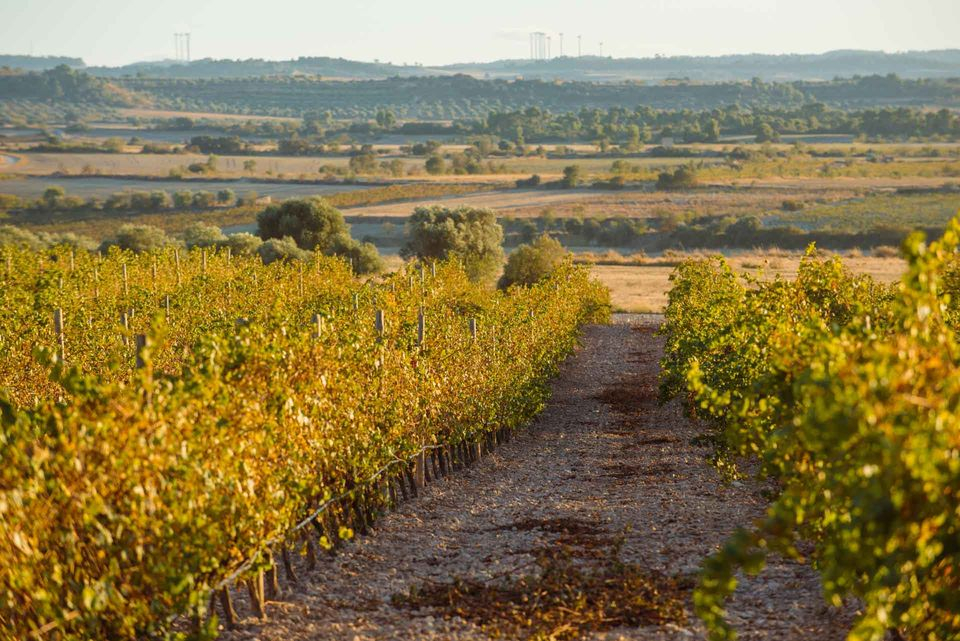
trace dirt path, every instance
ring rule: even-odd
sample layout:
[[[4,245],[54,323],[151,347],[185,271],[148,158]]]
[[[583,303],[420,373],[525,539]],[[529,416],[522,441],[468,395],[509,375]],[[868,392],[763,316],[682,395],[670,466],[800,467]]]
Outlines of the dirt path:
[[[705,460],[710,450],[694,443],[702,430],[684,417],[675,402],[661,408],[656,404],[657,364],[663,348],[651,317],[620,316],[613,326],[587,328],[583,347],[565,366],[554,386],[553,400],[535,424],[469,469],[430,485],[424,495],[378,521],[371,536],[360,538],[311,573],[280,602],[268,604],[269,622],[262,623],[248,617],[227,639],[297,639],[358,641],[396,639],[488,639],[498,631],[508,638],[527,638],[525,618],[533,611],[548,620],[532,622],[538,631],[560,632],[557,638],[628,639],[700,639],[704,632],[691,612],[690,589],[700,561],[734,529],[763,513],[762,486],[754,481],[725,485]],[[744,581],[729,611],[743,639],[844,639],[850,616],[824,606],[817,578],[808,566],[776,561],[761,576]],[[589,595],[586,604],[569,596],[578,592]],[[630,603],[640,593],[647,602]],[[517,581],[526,574],[543,578]]]

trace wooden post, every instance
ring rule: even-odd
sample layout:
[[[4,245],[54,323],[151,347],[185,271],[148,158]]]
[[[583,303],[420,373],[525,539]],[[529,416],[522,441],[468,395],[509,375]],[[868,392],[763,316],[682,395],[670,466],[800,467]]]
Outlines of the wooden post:
[[[75,269],[75,257],[76,251],[74,247],[72,250],[71,248],[70,261],[70,272],[72,273]]]
[[[158,267],[157,260],[158,259],[154,258],[152,266],[152,283],[154,290],[156,287],[156,283],[158,275]]]
[[[170,296],[166,294],[164,303],[165,313],[165,321],[168,322],[170,321]]]
[[[62,274],[58,276],[58,290],[62,293],[63,289],[64,282]]]
[[[94,270],[94,283],[95,285],[94,290],[94,294],[95,300],[99,300],[99,267],[95,265]]]
[[[143,334],[137,334],[135,338],[136,349],[135,364],[136,369],[143,369],[145,366],[145,362],[143,357],[143,353],[146,347],[146,336]]]
[[[436,264],[435,262],[431,262],[431,277],[435,277],[436,275]]]
[[[206,275],[207,267],[207,253],[205,248],[203,248],[201,252],[202,258],[202,274]]]
[[[305,288],[304,285],[304,280],[303,265],[301,260],[298,264],[299,266],[299,282],[298,280],[299,296],[302,298],[304,295]]]
[[[472,340],[476,341],[477,337],[477,322],[476,318],[471,317],[469,321],[469,327]]]
[[[315,329],[315,333],[314,337],[318,339],[321,337],[323,330],[323,317],[318,314],[314,314],[312,318],[312,323]]]
[[[180,261],[180,257],[179,250],[175,249],[174,251],[175,265],[177,281],[178,288],[182,283],[181,268]]]
[[[378,337],[378,339],[382,339],[385,329],[385,321],[384,310],[378,309],[376,312],[375,323],[375,327]]]
[[[353,296],[353,305],[354,311],[358,311],[359,309],[359,293],[355,292]]]
[[[129,294],[128,272],[126,263],[123,263],[122,266],[123,290],[125,297]]]
[[[424,265],[421,261],[418,266],[419,270],[419,274],[420,280],[421,285],[423,285],[425,281],[425,269]]]
[[[418,314],[418,335],[417,342],[418,346],[423,347],[425,340],[425,317],[424,310],[423,306],[420,306]]]
[[[232,252],[231,247],[227,246],[226,251],[226,257],[228,264],[231,263],[232,259]]]
[[[57,308],[54,312],[54,325],[55,335],[58,347],[58,355],[60,360],[64,362],[65,356],[65,340],[63,322],[63,313],[61,308]]]
[[[123,326],[124,332],[122,336],[123,344],[126,345],[128,344],[128,340],[127,333],[129,330],[129,320],[128,316],[126,312],[124,312],[121,317],[122,324]]]

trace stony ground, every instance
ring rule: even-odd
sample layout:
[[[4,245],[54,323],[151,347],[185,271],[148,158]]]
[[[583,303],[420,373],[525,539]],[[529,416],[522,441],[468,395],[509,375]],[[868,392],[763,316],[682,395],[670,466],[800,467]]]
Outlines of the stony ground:
[[[227,639],[375,640],[529,638],[536,629],[546,638],[635,639],[702,639],[704,632],[691,610],[690,590],[700,562],[736,528],[763,514],[765,485],[752,480],[725,484],[706,460],[710,450],[697,439],[703,428],[685,417],[676,402],[660,407],[655,399],[662,340],[653,334],[657,317],[619,316],[614,325],[587,328],[582,347],[568,362],[554,385],[552,401],[536,423],[465,471],[431,484],[425,493],[377,522],[371,535],[357,539],[310,573],[301,565],[299,586],[286,585],[282,600],[269,603],[266,623],[252,618],[245,600],[237,598],[243,621],[237,630],[224,634]],[[728,611],[743,640],[844,639],[852,614],[825,606],[815,572],[806,565],[777,559],[761,575],[743,580]],[[616,594],[616,586],[645,586],[677,607],[664,606],[662,616],[641,609],[640,616],[592,615],[565,600],[571,591],[601,592],[597,586],[614,589],[612,598],[622,604],[628,595]],[[524,612],[530,601],[550,603],[546,628],[526,628]],[[556,588],[570,577],[617,571],[616,581],[603,574],[601,581]]]

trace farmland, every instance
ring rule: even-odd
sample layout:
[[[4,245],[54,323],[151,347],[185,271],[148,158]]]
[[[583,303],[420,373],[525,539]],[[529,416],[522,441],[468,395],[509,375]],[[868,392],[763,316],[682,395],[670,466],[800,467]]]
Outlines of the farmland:
[[[113,68],[18,56],[30,70],[0,70],[0,638],[67,641],[361,640],[572,641],[591,639],[732,641],[734,631],[757,641],[940,641],[960,636],[958,423],[960,296],[960,85],[954,51],[630,60],[597,56],[426,66],[326,58],[166,61]],[[827,69],[867,69],[869,75],[808,76],[811,60]],[[909,71],[903,77],[874,69],[885,64]]]

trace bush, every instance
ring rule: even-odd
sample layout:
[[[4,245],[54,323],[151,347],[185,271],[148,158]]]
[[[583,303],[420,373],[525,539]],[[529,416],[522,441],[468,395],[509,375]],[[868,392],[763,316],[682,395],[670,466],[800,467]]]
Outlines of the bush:
[[[401,250],[401,257],[412,258],[442,260],[455,256],[462,262],[469,277],[475,281],[492,281],[503,264],[503,230],[496,220],[496,215],[490,210],[463,207],[453,210],[439,206],[417,208],[409,219],[407,229],[409,240]]]
[[[374,246],[368,243],[362,245],[350,237],[349,226],[345,223],[342,213],[327,202],[319,198],[288,200],[279,205],[269,207],[258,215],[258,235],[265,240],[291,238],[300,249],[313,250],[328,256],[341,256],[350,259],[357,273],[381,272],[383,264]]]
[[[682,166],[677,168],[672,172],[666,171],[659,174],[656,186],[661,190],[684,189],[695,187],[698,184],[696,170],[690,166]]]
[[[564,168],[563,173],[563,178],[561,181],[562,188],[574,188],[582,181],[582,171],[580,165],[572,165]]]
[[[564,248],[560,242],[546,234],[542,234],[534,243],[521,245],[510,254],[502,276],[499,282],[499,287],[506,288],[512,285],[532,285],[548,277],[566,261],[570,259],[571,253]]]
[[[158,250],[172,243],[170,239],[162,229],[149,225],[124,224],[120,227],[115,240],[104,242],[105,247],[114,246],[137,253],[153,251]]]
[[[265,240],[291,237],[301,249],[318,250],[325,254],[332,248],[337,238],[344,235],[349,236],[349,228],[345,222],[342,213],[321,198],[290,199],[279,205],[271,205],[257,215],[258,235]]]
[[[36,250],[42,248],[43,244],[37,236],[31,232],[12,225],[2,225],[0,228],[0,246],[14,246],[20,248]]]
[[[228,235],[225,240],[220,243],[220,246],[226,247],[230,249],[232,254],[239,256],[251,256],[255,254],[263,242],[260,238],[252,234],[245,232]]]
[[[183,233],[183,239],[185,244],[188,249],[195,247],[210,247],[226,241],[227,237],[223,233],[219,227],[202,222],[198,222],[189,226]]]
[[[273,238],[262,243],[256,250],[265,265],[276,261],[309,260],[313,254],[310,251],[302,249],[298,246],[294,239],[290,237],[285,237],[281,239]]]
[[[516,182],[516,188],[525,188],[536,187],[541,184],[541,177],[537,174],[533,174],[530,178],[526,179],[518,179]]]
[[[432,175],[438,175],[446,173],[446,164],[444,160],[440,155],[434,154],[427,159],[425,163],[425,168],[428,173]]]

